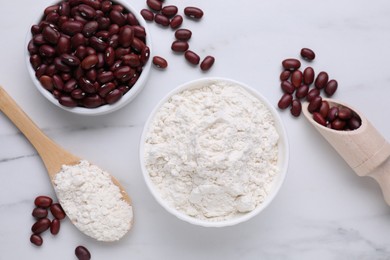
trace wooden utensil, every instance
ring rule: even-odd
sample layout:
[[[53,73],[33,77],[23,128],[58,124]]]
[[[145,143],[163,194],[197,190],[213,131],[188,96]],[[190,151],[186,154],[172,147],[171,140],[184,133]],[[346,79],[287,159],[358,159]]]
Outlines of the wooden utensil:
[[[315,128],[329,143],[356,173],[358,176],[369,176],[375,179],[379,184],[386,202],[390,205],[390,145],[386,140],[368,120],[364,115],[348,105],[338,101],[330,99],[322,99],[327,101],[331,107],[334,106],[342,106],[347,107],[354,111],[361,119],[361,125],[358,129],[350,131],[344,131],[331,129],[321,125],[313,120],[313,116],[308,110],[308,104],[307,102],[302,105],[302,110],[305,117]]]

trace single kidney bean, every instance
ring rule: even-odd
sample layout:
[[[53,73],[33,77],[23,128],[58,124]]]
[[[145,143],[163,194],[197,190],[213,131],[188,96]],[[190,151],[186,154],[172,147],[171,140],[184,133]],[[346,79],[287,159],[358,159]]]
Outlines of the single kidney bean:
[[[134,32],[131,26],[130,25],[126,25],[122,27],[121,27],[119,32],[119,36],[118,40],[120,45],[125,48],[130,47],[132,42],[134,38]]]
[[[308,86],[303,84],[304,85],[302,85],[297,89],[295,94],[296,96],[296,98],[300,99],[306,97],[308,93],[309,89],[309,87]]]
[[[50,206],[50,210],[53,216],[58,219],[60,220],[64,219],[66,215],[62,207],[59,203],[54,203]]]
[[[98,52],[104,52],[105,50],[108,46],[108,44],[101,39],[94,36],[93,36],[89,38],[89,44],[92,48]]]
[[[114,73],[113,73],[116,79],[124,81],[129,79],[133,76],[134,72],[132,68],[128,66],[122,66],[115,70]]]
[[[326,121],[319,112],[314,112],[313,115],[314,122],[315,121],[321,125],[326,126]]]
[[[114,78],[114,73],[111,71],[104,71],[100,72],[97,76],[97,81],[102,84],[112,81]]]
[[[215,61],[215,58],[214,57],[209,55],[210,56],[206,56],[203,60],[200,65],[201,70],[204,71],[208,71],[213,65]]]
[[[147,9],[142,9],[140,12],[140,13],[145,20],[148,21],[153,21],[154,19],[154,13],[151,11]]]
[[[175,38],[179,40],[186,41],[187,41],[191,38],[192,34],[192,32],[190,30],[186,29],[179,29],[175,31]]]
[[[145,39],[146,35],[146,32],[144,27],[138,25],[134,25],[133,27],[132,25],[132,28],[134,32],[134,36],[138,38]]]
[[[81,246],[77,246],[75,250],[75,254],[78,259],[79,260],[89,260],[91,259],[91,255],[87,248],[84,248],[86,247],[79,245]]]
[[[332,96],[336,91],[338,87],[338,83],[337,81],[332,79],[332,80],[329,81],[325,87],[325,89],[324,90],[327,96]]]
[[[51,77],[55,74],[57,73],[57,65],[53,64],[52,64],[48,66],[45,72],[46,75]],[[55,63],[60,59],[55,58],[57,59],[54,59],[54,63]],[[67,65],[61,64],[65,66]]]
[[[43,240],[41,236],[37,234],[32,234],[30,237],[30,242],[35,245],[37,246],[41,246],[43,244]]]
[[[86,96],[83,100],[82,98],[81,102],[85,107],[89,108],[93,108],[101,106],[103,103],[104,105],[104,101],[99,95],[95,94],[94,95]]]
[[[300,70],[296,70],[292,72],[291,79],[292,85],[296,88],[300,87],[302,83],[303,77],[303,75],[301,71]]]
[[[141,63],[139,55],[132,53],[128,54],[127,54],[123,56],[122,57],[123,65],[128,65],[133,68],[138,68],[136,67],[141,66]]]
[[[361,122],[360,118],[359,118],[356,116],[352,117],[352,118],[348,120],[348,126],[350,130],[354,130],[359,128],[361,126]]]
[[[301,64],[302,63],[298,60],[293,58],[288,58],[290,59],[286,59],[282,61],[282,65],[284,69],[289,70],[295,70],[299,68],[300,68]]]
[[[346,125],[346,121],[342,120],[338,118],[335,119],[335,120],[331,122],[331,128],[335,130],[342,130],[344,129]]]
[[[75,21],[68,20],[64,22],[63,23],[61,27],[62,32],[70,36],[72,36],[76,34],[77,33],[81,33],[83,29],[84,26],[82,22],[74,20]]]
[[[187,50],[184,55],[185,55],[185,59],[192,64],[195,65],[199,64],[200,60],[200,57],[194,52],[190,50]]]
[[[80,12],[81,16],[89,20],[90,19],[94,18],[96,16],[96,12],[94,8],[88,5],[84,4],[80,4],[78,7],[78,11]]]
[[[98,63],[98,59],[97,55],[90,55],[88,56],[82,60],[80,67],[84,69],[84,70],[88,70],[94,67]]]
[[[177,6],[171,5],[166,5],[168,6],[164,6],[161,10],[161,13],[169,18],[171,18],[175,16],[178,12],[178,10]]]
[[[61,54],[65,53],[69,53],[71,50],[71,42],[69,38],[67,37],[61,36],[58,41],[57,43],[56,50],[57,54],[61,55]]]
[[[91,69],[85,72],[85,76],[89,81],[94,82],[96,81],[97,77],[97,73],[96,69]]]
[[[322,99],[321,96],[318,96],[314,97],[312,101],[311,100],[308,106],[308,111],[312,113],[318,111],[322,103]]]
[[[42,57],[54,57],[54,56],[56,52],[56,50],[52,46],[44,44],[45,45],[40,46],[39,49],[39,53],[41,56]]]
[[[291,94],[285,93],[281,98],[278,103],[278,107],[281,109],[285,109],[289,107],[291,105],[293,98]]]
[[[28,44],[28,48],[27,46],[30,55],[33,55],[38,53],[38,47],[34,44],[33,40],[30,40]]]
[[[135,52],[140,53],[142,52],[145,47],[146,49],[146,47],[145,43],[141,40],[137,38],[134,38],[132,43],[131,46],[131,47]]]
[[[140,54],[140,61],[142,65],[146,64],[146,63],[148,60],[150,56],[150,50],[148,46],[145,46],[142,50]]]
[[[75,56],[70,54],[65,53],[60,56],[61,57],[61,61],[66,64],[70,66],[78,66],[80,64],[80,60]]]
[[[319,111],[319,112],[322,116],[322,117],[326,118],[328,114],[330,107],[328,102],[323,100],[320,106]]]
[[[63,72],[70,72],[71,70],[71,69],[68,65],[63,62],[62,61],[60,57],[55,57],[57,58],[54,58],[53,64],[49,66],[49,67],[53,65],[54,65],[55,70],[57,70]],[[47,74],[49,75],[48,71],[46,71],[46,75]],[[53,72],[56,73],[56,71]]]
[[[41,34],[37,34],[33,36],[33,43],[39,46],[44,44],[47,43],[42,34],[40,33]]]
[[[77,106],[77,102],[70,97],[70,96],[64,94],[62,95],[58,98],[59,103],[64,106],[69,107],[75,107]]]
[[[103,98],[111,91],[115,89],[116,87],[116,85],[112,82],[108,82],[108,83],[101,85],[99,89],[98,90],[98,94]]]
[[[157,24],[159,24],[163,26],[169,26],[170,22],[169,18],[168,18],[165,16],[161,14],[156,14],[154,19]]]
[[[48,218],[40,218],[42,219],[38,219],[34,224],[31,229],[34,234],[39,234],[49,229],[51,222]]]
[[[280,75],[280,77],[279,77],[281,81],[285,81],[289,79],[291,74],[292,73],[288,70],[283,70]]]
[[[314,88],[310,90],[309,91],[306,97],[307,101],[311,102],[314,98],[320,95],[320,93],[319,89]]]
[[[127,14],[127,21],[129,24],[130,25],[135,26],[140,25],[137,19],[133,13],[129,12]]]
[[[123,93],[118,89],[115,89],[111,91],[106,95],[105,100],[107,104],[112,104],[116,102],[122,97]]]
[[[32,212],[32,216],[36,218],[46,218],[48,214],[48,213],[47,209],[38,207],[36,208],[34,208]]]
[[[164,69],[167,68],[168,64],[168,62],[163,58],[159,56],[154,56],[152,60],[153,63],[156,67]]]
[[[339,108],[338,117],[343,120],[347,120],[351,118],[353,114],[352,110],[346,107],[341,107]]]
[[[86,23],[83,28],[82,33],[85,37],[90,37],[96,33],[99,27],[99,23],[96,21],[90,21]]]
[[[314,82],[315,74],[314,69],[312,67],[309,67],[305,68],[305,69],[303,73],[303,82],[308,85],[312,84]]]
[[[189,49],[189,45],[188,42],[184,41],[181,41],[177,40],[173,42],[171,46],[171,49],[176,52],[184,52],[188,50]]]
[[[43,75],[44,75],[46,71],[48,66],[46,64],[42,64],[36,69],[35,74],[35,75],[38,79],[39,81],[40,79]]]
[[[173,29],[175,29],[181,26],[183,22],[183,17],[181,15],[177,15],[173,17],[170,22],[170,27]]]
[[[86,92],[87,93],[92,94],[96,92],[95,85],[94,87],[93,83],[88,80],[84,77],[80,77],[79,81],[78,79],[78,84],[82,90]]]
[[[43,36],[46,41],[52,44],[56,44],[61,36],[59,32],[50,26],[47,26],[43,29],[42,34]]]
[[[185,8],[184,9],[184,14],[189,17],[194,19],[198,19],[202,18],[204,14],[202,10],[200,8],[194,7],[187,7]]]
[[[295,99],[292,102],[292,103],[290,111],[293,116],[298,117],[301,113],[302,109],[301,102],[299,100]]]
[[[70,6],[68,2],[62,2],[59,4],[58,13],[61,16],[69,16],[70,14]]]
[[[39,196],[35,198],[34,203],[37,207],[46,208],[50,207],[50,205],[51,205],[53,201],[50,197],[46,196]]]
[[[30,58],[30,63],[32,66],[35,71],[42,63],[42,61],[39,55],[35,54],[33,55],[31,55]]]
[[[124,26],[122,25],[126,24],[126,18],[123,13],[117,10],[111,10],[109,14],[109,17],[112,23],[114,23],[120,26]]]
[[[62,76],[60,76],[56,74],[57,75],[53,75],[52,79],[53,85],[54,88],[61,91],[64,87],[64,83],[61,77]]]
[[[303,58],[310,61],[315,59],[315,55],[314,51],[310,50],[312,49],[306,48],[302,48],[300,53],[302,57]]]
[[[162,7],[162,2],[158,0],[147,0],[146,3],[149,8],[155,11],[161,11]]]
[[[71,91],[71,97],[74,99],[80,100],[80,99],[84,98],[86,94],[80,89],[73,89],[75,90]]]
[[[338,107],[332,107],[329,109],[326,119],[327,117],[328,121],[332,122],[333,121],[338,117],[339,109]]]
[[[292,94],[295,90],[295,88],[290,81],[284,80],[286,81],[282,81],[281,83],[281,87],[284,93]]]
[[[322,89],[327,85],[329,77],[327,73],[323,71],[321,72],[317,75],[317,78],[316,78],[314,83],[316,88],[321,89]]]
[[[47,15],[53,12],[57,12],[59,8],[59,6],[57,5],[53,5],[46,7],[44,11],[44,14]]]
[[[60,227],[60,220],[56,218],[54,219],[53,219],[50,226],[50,230],[51,234],[56,235],[59,233]]]
[[[69,80],[64,84],[63,91],[69,93],[73,91],[77,86],[77,82],[76,80],[72,78],[72,79]]]

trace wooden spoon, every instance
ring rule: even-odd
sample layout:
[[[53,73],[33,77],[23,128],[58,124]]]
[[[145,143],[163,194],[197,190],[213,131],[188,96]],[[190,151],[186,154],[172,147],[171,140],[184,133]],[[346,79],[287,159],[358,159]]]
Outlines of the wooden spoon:
[[[348,107],[360,117],[361,121],[361,126],[357,129],[350,131],[346,131],[334,130],[323,126],[314,121],[313,116],[308,110],[308,102],[305,102],[302,106],[302,110],[305,117],[318,132],[324,137],[355,172],[358,176],[369,176],[373,178],[379,183],[386,201],[390,206],[390,145],[386,140],[374,127],[363,114],[345,103],[330,99],[322,99],[327,101],[331,107],[336,106],[340,107],[341,106]]]
[[[52,140],[46,136],[28,116],[8,94],[0,85],[0,109],[14,124],[24,135],[30,142],[37,151],[43,162],[46,168],[52,184],[54,188],[54,184],[53,181],[55,176],[61,169],[62,165],[74,165],[79,164],[81,159],[62,148]],[[122,185],[111,175],[112,182],[117,186],[118,186],[122,195],[122,199],[130,205],[132,204],[131,199],[125,191]]]

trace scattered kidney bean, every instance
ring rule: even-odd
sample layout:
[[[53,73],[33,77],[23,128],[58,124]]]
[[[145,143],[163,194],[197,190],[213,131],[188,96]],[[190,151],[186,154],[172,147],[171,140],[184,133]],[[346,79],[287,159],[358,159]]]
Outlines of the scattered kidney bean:
[[[292,83],[286,80],[281,82],[281,87],[284,92],[290,94],[294,93],[295,89],[295,88],[292,84]]]
[[[184,10],[184,14],[189,17],[191,18],[198,19],[202,18],[204,14],[202,10],[200,8],[194,7],[186,7]]]
[[[316,79],[314,83],[316,88],[321,89],[322,89],[327,85],[329,77],[327,73],[323,71],[318,74]]]
[[[297,117],[301,114],[302,108],[301,103],[298,99],[294,99],[292,102],[291,108],[290,111],[293,116]]]
[[[51,222],[48,218],[40,218],[42,219],[38,219],[32,227],[31,230],[34,234],[39,234],[49,229]]]
[[[191,37],[192,36],[192,32],[190,30],[186,29],[178,29],[177,31],[176,29],[175,35],[176,39],[184,41],[188,41]]]
[[[81,246],[77,246],[75,250],[75,254],[79,260],[89,260],[91,259],[91,255],[87,248],[83,246],[79,245]]]
[[[140,12],[140,13],[145,20],[148,21],[153,21],[154,19],[154,13],[151,11],[147,9],[142,9]]]
[[[329,81],[325,87],[325,89],[324,90],[327,96],[332,96],[336,91],[338,86],[338,82],[337,81],[332,79],[332,80]]]
[[[300,68],[301,64],[301,62],[299,60],[291,58],[287,59],[286,59],[282,61],[282,65],[284,69],[289,70],[295,70],[299,68]]]
[[[326,121],[319,112],[314,112],[313,115],[314,122],[315,121],[321,125],[326,126]]]
[[[178,10],[177,6],[171,5],[166,5],[168,6],[164,6],[161,10],[161,13],[169,18],[171,18],[175,16],[178,12]]]
[[[50,230],[51,234],[56,235],[59,233],[60,229],[60,220],[56,218],[54,219],[53,219],[50,225]]]
[[[291,94],[285,93],[281,98],[278,103],[278,107],[281,109],[285,109],[289,107],[291,105],[293,98]]]
[[[328,102],[323,100],[321,104],[318,112],[321,114],[323,118],[326,118],[328,114],[330,107]]]
[[[206,56],[203,60],[200,65],[201,70],[204,71],[208,71],[213,65],[215,61],[215,58],[212,56]]]
[[[303,58],[310,61],[315,59],[315,55],[314,51],[310,50],[312,49],[306,48],[302,48],[300,53],[302,57]]]
[[[311,102],[314,98],[320,95],[320,93],[319,89],[315,88],[314,88],[310,90],[309,91],[306,97],[307,101]]]
[[[185,59],[190,63],[194,65],[195,65],[199,64],[200,60],[199,54],[198,56],[195,52],[194,52],[190,50],[187,50],[185,53]]]
[[[308,106],[308,111],[312,113],[318,111],[322,103],[322,99],[321,96],[317,96],[312,99],[314,100],[311,100]]]
[[[153,64],[157,67],[163,69],[167,68],[168,64],[167,61],[163,58],[159,56],[154,56],[153,59]]]
[[[285,81],[289,79],[291,75],[291,72],[288,70],[283,70],[280,75],[280,77],[279,77],[281,81]]]
[[[50,211],[54,217],[60,220],[64,219],[66,215],[62,207],[59,203],[53,203],[50,207]]]
[[[34,203],[37,207],[46,208],[50,207],[50,205],[51,205],[53,201],[50,197],[46,196],[39,196],[35,199]]]
[[[296,70],[292,72],[291,79],[292,85],[296,88],[300,87],[302,83],[303,77],[303,75],[301,71],[300,70]]]
[[[162,8],[162,2],[158,0],[147,0],[146,3],[148,6],[150,8],[155,11],[160,11]]]
[[[32,234],[30,237],[30,242],[35,245],[37,246],[41,246],[43,244],[43,240],[41,236],[38,234]]]
[[[296,96],[296,98],[300,99],[306,97],[308,93],[309,89],[308,85],[302,84],[304,85],[302,85],[297,89],[295,94]]]
[[[173,17],[170,22],[170,27],[173,29],[175,29],[181,26],[183,22],[183,17],[181,15],[177,15]]]
[[[189,46],[188,42],[185,41],[181,41],[177,40],[173,42],[171,46],[171,49],[176,52],[184,52],[188,50]]]
[[[48,214],[48,213],[47,209],[38,207],[36,208],[34,208],[32,212],[32,216],[39,219],[40,218],[46,218]]]
[[[312,84],[314,82],[315,74],[314,69],[312,67],[308,67],[304,69],[303,76],[303,82],[308,85]]]
[[[155,15],[154,19],[156,23],[166,27],[167,26],[169,26],[170,22],[169,18],[163,15],[158,13],[158,14]]]

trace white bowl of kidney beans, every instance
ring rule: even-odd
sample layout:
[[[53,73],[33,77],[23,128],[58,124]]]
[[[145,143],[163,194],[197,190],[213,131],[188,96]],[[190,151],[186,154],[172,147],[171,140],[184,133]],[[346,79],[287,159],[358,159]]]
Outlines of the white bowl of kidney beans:
[[[260,213],[271,203],[278,193],[286,177],[289,157],[288,139],[285,129],[277,111],[264,96],[245,84],[228,78],[207,77],[185,83],[172,90],[157,104],[146,121],[140,141],[140,163],[144,178],[149,190],[158,203],[171,214],[179,219],[195,225],[206,227],[223,227],[235,225],[247,221]],[[232,144],[238,142],[242,147],[246,147],[244,154],[261,154],[262,158],[250,173],[246,167],[239,167],[236,177],[232,165],[204,167],[204,165],[219,165],[214,160],[228,161],[233,160],[235,165],[250,165],[252,160],[239,155],[237,161],[228,156],[239,152],[240,148],[227,148]],[[212,150],[216,147],[225,147],[212,156],[207,156],[209,149]],[[263,130],[245,124],[246,120],[257,122]],[[263,193],[262,202],[252,198]],[[226,205],[231,198],[233,202],[232,211]],[[218,213],[209,215],[209,211],[201,213],[203,208]],[[262,132],[263,140],[252,136]],[[226,134],[225,125],[229,129],[237,129]],[[272,157],[272,166],[264,161]],[[241,190],[231,195],[229,190]],[[273,175],[265,181],[264,175]],[[273,150],[272,156],[264,155]],[[242,204],[254,206],[249,209]],[[262,151],[263,144],[268,147]],[[245,103],[254,104],[253,108]],[[248,194],[250,203],[245,199]],[[194,200],[192,196],[199,198]]]
[[[90,115],[102,115],[116,110],[131,102],[142,89],[150,71],[151,61],[150,37],[144,20],[137,10],[123,0],[108,1],[104,0],[63,0],[45,8],[37,23],[32,26],[26,41],[26,59],[28,70],[37,89],[52,103],[66,110],[77,114]]]

